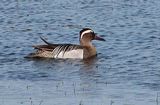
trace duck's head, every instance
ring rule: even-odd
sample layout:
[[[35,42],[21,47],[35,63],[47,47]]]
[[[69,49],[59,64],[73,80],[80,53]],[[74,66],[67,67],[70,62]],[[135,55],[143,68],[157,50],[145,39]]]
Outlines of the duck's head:
[[[92,29],[88,28],[84,28],[80,31],[80,35],[79,39],[81,44],[84,43],[82,44],[86,43],[86,44],[91,42],[93,40],[105,41],[106,40],[100,37],[96,35],[98,34],[94,33],[94,31]]]

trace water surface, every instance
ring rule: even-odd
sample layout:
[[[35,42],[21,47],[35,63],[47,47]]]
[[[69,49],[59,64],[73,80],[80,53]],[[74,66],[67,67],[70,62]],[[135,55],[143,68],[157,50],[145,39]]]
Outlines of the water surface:
[[[0,3],[0,104],[3,105],[81,105],[158,105],[160,100],[160,20],[160,0],[97,0],[37,0],[1,0]],[[84,60],[66,60],[44,59],[25,59],[24,56],[33,51],[31,47],[32,45],[44,43],[40,40],[39,36],[43,36],[53,43],[78,43],[79,31],[84,27],[90,27],[97,33],[105,38],[107,42],[93,42],[97,49],[99,55],[95,58],[83,61]]]

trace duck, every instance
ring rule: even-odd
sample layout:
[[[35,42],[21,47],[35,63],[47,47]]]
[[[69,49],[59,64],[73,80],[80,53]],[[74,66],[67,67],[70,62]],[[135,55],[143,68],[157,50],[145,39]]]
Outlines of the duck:
[[[85,59],[90,58],[97,55],[97,52],[95,47],[92,43],[92,39],[93,40],[105,41],[105,39],[97,35],[92,29],[88,28],[83,28],[79,33],[79,45],[77,44],[54,44],[47,41],[44,38],[40,37],[41,39],[45,44],[41,45],[36,45],[32,46],[36,51],[27,55],[25,58],[55,58],[66,59],[70,58],[77,59]]]

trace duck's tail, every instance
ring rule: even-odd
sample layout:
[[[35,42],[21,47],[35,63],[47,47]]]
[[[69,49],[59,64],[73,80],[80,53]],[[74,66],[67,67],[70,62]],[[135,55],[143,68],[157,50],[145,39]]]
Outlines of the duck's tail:
[[[41,40],[47,44],[48,45],[52,45],[52,43],[47,42],[45,39],[40,36]]]

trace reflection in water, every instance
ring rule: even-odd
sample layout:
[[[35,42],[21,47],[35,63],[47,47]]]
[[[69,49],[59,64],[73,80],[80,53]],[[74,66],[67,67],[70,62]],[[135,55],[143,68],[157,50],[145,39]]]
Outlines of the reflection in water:
[[[33,66],[35,66],[37,68],[46,70],[47,68],[58,69],[67,68],[71,66],[81,67],[80,68],[80,70],[87,70],[85,71],[92,70],[95,66],[96,68],[96,63],[98,59],[96,58],[98,57],[94,57],[87,59],[83,60],[77,59],[53,59],[39,58],[29,59],[33,61]]]
[[[33,70],[34,68],[37,74],[33,76],[37,76],[37,77],[39,80],[38,75],[41,74],[46,80],[59,81],[70,81],[72,84],[72,82],[77,85],[79,85],[75,87],[78,88],[80,94],[92,95],[97,94],[95,95],[97,96],[101,94],[98,91],[96,94],[97,88],[98,82],[101,78],[101,76],[98,70],[98,66],[97,62],[99,58],[95,57],[94,57],[87,59],[83,60],[73,59],[42,59],[32,59],[33,63]],[[42,78],[41,76],[41,80],[43,80]],[[44,77],[43,75],[44,73]]]
[[[94,57],[89,59],[83,60],[84,65],[80,66],[79,70],[79,74],[81,82],[81,90],[85,90],[84,93],[88,95],[91,95],[96,94],[97,96],[101,94],[100,93],[95,91],[97,91],[97,85],[98,85],[97,83],[101,77],[101,76],[98,70],[98,63],[97,65],[98,58],[96,57]]]
[[[83,60],[73,59],[46,59],[42,58],[38,59],[32,59],[33,63],[33,70],[34,68],[37,73],[41,72],[39,73],[44,74],[42,73],[46,74],[47,72],[48,76],[49,77],[45,77],[49,79],[54,78],[54,80],[61,80],[69,78],[74,80],[74,77],[80,77],[81,82],[82,80],[82,84],[85,83],[83,84],[89,83],[87,84],[93,83],[93,84],[97,81],[100,76],[98,69],[98,65],[97,63],[98,59],[97,57],[93,57],[88,59]],[[68,77],[68,75],[71,75],[71,77]],[[62,75],[63,74],[65,75]]]
[[[86,59],[82,60],[85,65],[87,66],[94,65],[95,64],[97,60],[97,56],[93,56],[93,57]]]

